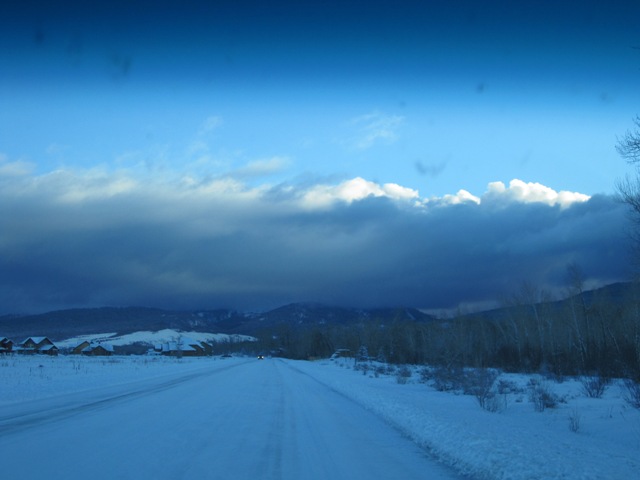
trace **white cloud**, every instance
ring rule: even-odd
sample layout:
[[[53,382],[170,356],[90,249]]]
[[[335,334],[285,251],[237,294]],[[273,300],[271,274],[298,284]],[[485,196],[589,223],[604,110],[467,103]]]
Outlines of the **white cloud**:
[[[198,135],[201,136],[209,135],[210,134],[221,126],[223,122],[222,118],[218,116],[209,116],[201,125],[198,131]]]
[[[94,169],[83,174],[79,175],[71,171],[59,170],[48,175],[51,187],[55,185],[58,189],[57,200],[64,203],[79,203],[99,199],[103,199],[117,196],[132,193],[138,188],[138,182],[130,176],[122,173],[112,174],[98,169]]]
[[[280,172],[289,166],[290,160],[286,157],[275,156],[271,158],[255,160],[248,163],[244,166],[232,172],[231,176],[239,178],[259,177],[269,175]]]
[[[49,155],[59,155],[63,154],[67,151],[68,151],[70,147],[68,145],[64,145],[56,143],[51,143],[45,150],[45,152]]]
[[[448,194],[443,196],[441,200],[443,204],[450,205],[455,205],[465,203],[471,203],[480,204],[481,202],[480,198],[461,188],[455,195]]]
[[[337,202],[351,203],[369,197],[385,197],[396,200],[416,200],[420,197],[417,191],[391,183],[380,185],[374,182],[368,181],[360,177],[357,177],[334,186],[328,185],[317,185],[312,187],[302,194],[302,200],[303,205],[308,208],[323,208],[328,207]]]
[[[0,177],[15,177],[29,175],[34,169],[34,164],[23,160],[9,161],[6,155],[0,153]]]
[[[575,203],[580,203],[588,201],[590,196],[576,192],[562,191],[558,192],[550,188],[539,183],[530,182],[526,183],[518,179],[514,179],[510,181],[508,189],[501,181],[489,183],[487,191],[482,197],[482,201],[514,202],[525,203],[542,203],[552,206],[558,205],[562,208],[566,208]]]
[[[199,169],[211,167],[218,168],[224,163],[212,155],[210,142],[212,135],[210,135],[223,124],[222,118],[218,116],[211,116],[204,120],[196,132],[194,137],[186,146],[184,152],[189,168],[199,168]]]
[[[576,203],[583,203],[589,200],[591,196],[576,192],[562,191],[558,192],[539,183],[531,182],[527,183],[518,179],[514,179],[509,182],[508,188],[503,182],[499,181],[489,183],[485,192],[481,197],[474,195],[466,190],[462,189],[455,194],[447,194],[441,197],[433,197],[422,201],[422,205],[440,206],[464,204],[464,203],[487,204],[498,206],[507,206],[511,204],[522,204],[541,203],[550,206],[558,206],[563,210]]]
[[[356,135],[351,139],[350,144],[352,147],[360,150],[368,149],[381,142],[387,144],[395,142],[398,137],[398,132],[404,121],[404,117],[396,115],[387,115],[379,112],[375,112],[370,114],[362,115],[351,120],[350,125],[354,126],[357,130]]]

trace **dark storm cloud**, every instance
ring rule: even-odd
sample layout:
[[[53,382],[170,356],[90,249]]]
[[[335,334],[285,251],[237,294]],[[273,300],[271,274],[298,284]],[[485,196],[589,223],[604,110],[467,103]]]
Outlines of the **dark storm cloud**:
[[[385,306],[404,305],[440,309],[499,300],[525,282],[559,293],[566,285],[566,266],[576,263],[594,284],[620,280],[626,277],[625,215],[623,207],[605,195],[564,206],[514,200],[512,188],[484,195],[481,202],[413,199],[398,186],[378,186],[360,179],[333,187],[319,186],[304,189],[279,187],[276,194],[263,188],[253,190],[227,179],[193,186],[149,180],[143,183],[119,174],[58,172],[38,178],[23,173],[0,180],[0,313],[38,311],[72,306],[143,305],[176,308],[231,307],[241,309],[267,308],[294,301],[314,300],[330,304],[358,306]]]

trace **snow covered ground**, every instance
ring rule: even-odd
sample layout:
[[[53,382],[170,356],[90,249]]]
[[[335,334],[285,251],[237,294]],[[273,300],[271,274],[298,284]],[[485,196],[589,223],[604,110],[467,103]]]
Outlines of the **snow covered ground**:
[[[352,360],[342,359],[311,362],[245,358],[86,357],[0,356],[0,464],[7,478],[40,478],[46,465],[48,478],[81,478],[90,469],[121,478],[185,478],[195,475],[204,478],[280,478],[284,479],[357,478],[368,470],[368,478],[455,478],[458,473],[473,478],[518,479],[635,479],[640,471],[640,413],[625,402],[620,382],[611,383],[602,398],[587,398],[578,379],[547,383],[547,388],[561,400],[557,407],[536,412],[527,392],[531,376],[500,375],[513,389],[500,397],[500,412],[482,410],[474,396],[441,392],[421,382],[417,369],[411,369],[412,376],[400,383],[393,369],[354,370]],[[24,465],[37,464],[37,475],[25,475]]]
[[[248,335],[193,332],[183,332],[170,329],[163,329],[163,330],[152,332],[144,331],[121,335],[114,333],[103,333],[80,336],[61,341],[55,342],[58,347],[62,349],[70,349],[85,341],[103,343],[115,346],[129,345],[136,342],[143,342],[151,345],[175,341],[182,337],[195,340],[200,342],[221,343],[234,343],[246,341],[254,341],[255,338]]]
[[[501,412],[494,413],[481,409],[474,396],[440,392],[420,382],[415,368],[407,384],[398,384],[397,374],[376,376],[371,372],[353,371],[352,360],[343,359],[338,361],[300,362],[295,367],[308,373],[332,388],[343,393],[383,418],[443,462],[474,478],[511,479],[619,479],[640,478],[640,411],[630,407],[625,400],[621,382],[614,380],[601,398],[586,398],[580,379],[567,379],[561,383],[553,382],[535,376],[503,374],[499,378],[519,387],[515,393],[504,394]],[[532,379],[546,385],[560,400],[556,408],[537,412],[529,398],[527,386]],[[577,431],[570,427],[577,423]]]

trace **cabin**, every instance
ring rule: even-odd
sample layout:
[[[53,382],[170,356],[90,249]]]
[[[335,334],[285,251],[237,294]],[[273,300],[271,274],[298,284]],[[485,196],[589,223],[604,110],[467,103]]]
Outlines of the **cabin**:
[[[212,354],[212,347],[204,342],[199,342],[189,338],[184,337],[177,341],[173,341],[155,345],[155,352],[156,352],[162,355],[171,356],[203,356]]]
[[[167,356],[198,356],[198,350],[197,350],[189,345],[177,342],[172,341],[157,345],[155,349],[161,354]]]
[[[71,352],[73,354],[81,354],[85,348],[89,347],[92,344],[88,341],[87,340],[83,341],[72,349]]]
[[[13,348],[14,342],[9,339],[5,337],[0,337],[0,354],[7,353],[11,353]]]
[[[29,337],[20,343],[17,352],[23,354],[33,354],[40,353],[38,354],[58,355],[58,349],[53,342],[46,337]]]
[[[112,345],[106,344],[102,344],[98,342],[90,342],[85,340],[72,349],[71,354],[80,354],[90,356],[109,356],[114,353],[114,349]]]
[[[38,353],[55,356],[58,355],[59,351],[58,347],[53,344],[49,345],[45,345],[38,349]]]
[[[86,348],[81,352],[85,355],[96,356],[110,356],[114,354],[114,349],[112,345],[106,344],[93,344]]]
[[[209,343],[205,342],[199,342],[199,343],[203,350],[204,354],[205,355],[209,356],[213,355],[213,350],[214,350],[213,346]]]
[[[349,349],[341,348],[343,349],[338,349],[332,354],[330,358],[332,359],[341,358],[349,358],[353,356],[350,350]]]

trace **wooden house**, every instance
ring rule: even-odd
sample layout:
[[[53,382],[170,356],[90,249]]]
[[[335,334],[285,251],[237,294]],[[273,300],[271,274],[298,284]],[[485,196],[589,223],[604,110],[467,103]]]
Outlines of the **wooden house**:
[[[211,354],[212,349],[210,345],[184,337],[176,341],[166,342],[155,346],[155,351],[163,355],[172,356],[203,356]]]
[[[81,354],[85,348],[89,347],[92,344],[88,341],[87,340],[83,341],[72,349],[71,352],[73,354]]]
[[[107,344],[103,344],[96,342],[90,342],[85,340],[72,349],[71,353],[76,354],[81,354],[91,356],[109,356],[113,354],[114,350],[112,345]]]
[[[197,356],[198,353],[197,350],[190,346],[179,342],[167,342],[156,346],[156,350],[160,352],[162,355],[171,356]]]
[[[46,337],[29,337],[19,344],[18,352],[24,354],[33,354],[38,353],[52,355],[58,355],[58,349],[53,342]]]
[[[0,354],[4,353],[8,353],[12,352],[13,348],[13,341],[5,337],[0,337]]]
[[[37,352],[38,353],[55,356],[56,355],[58,355],[59,351],[58,347],[53,344],[47,345],[49,344],[46,344],[39,348]]]
[[[204,342],[200,342],[200,344],[202,348],[204,353],[203,354],[208,356],[213,355],[213,347],[210,343]]]
[[[331,355],[330,359],[342,358],[349,358],[353,356],[350,350],[349,349],[341,348],[342,349],[338,349]]]
[[[114,349],[112,345],[106,344],[92,344],[81,352],[86,355],[95,356],[110,356],[114,353]]]

